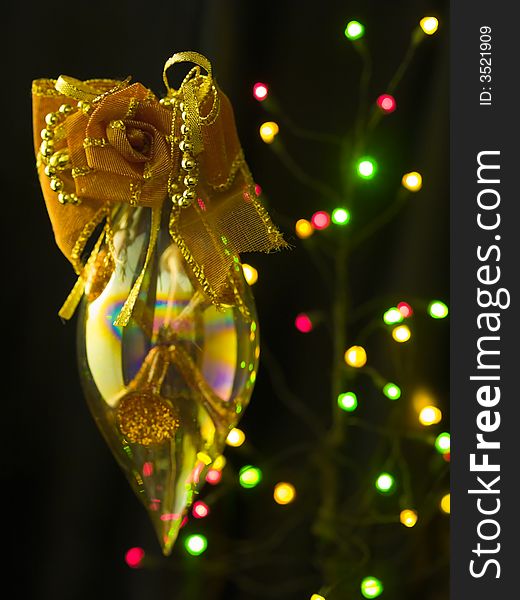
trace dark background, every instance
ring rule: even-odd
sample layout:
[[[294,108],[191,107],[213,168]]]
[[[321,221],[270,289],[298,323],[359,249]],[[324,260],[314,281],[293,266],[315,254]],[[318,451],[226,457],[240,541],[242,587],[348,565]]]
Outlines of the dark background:
[[[424,14],[436,14],[442,22],[438,34],[425,40],[397,94],[398,111],[383,121],[369,141],[369,150],[378,157],[381,172],[359,206],[360,220],[376,215],[395,194],[404,171],[420,170],[426,185],[391,224],[356,254],[351,274],[353,306],[383,294],[396,300],[412,297],[448,297],[449,244],[448,237],[448,18],[446,1],[357,1],[295,2],[191,1],[162,2],[12,3],[4,23],[4,148],[3,272],[5,375],[9,387],[4,397],[4,522],[10,533],[7,550],[12,562],[6,577],[16,583],[16,597],[57,600],[102,598],[200,600],[207,598],[246,600],[266,596],[261,587],[277,579],[302,579],[301,590],[271,597],[308,598],[322,583],[313,559],[313,541],[307,521],[282,537],[288,565],[257,567],[240,581],[199,570],[179,546],[170,560],[162,559],[150,524],[99,434],[83,400],[76,369],[74,322],[63,326],[56,313],[74,282],[73,271],[55,246],[35,172],[32,142],[30,80],[67,74],[80,78],[128,76],[162,94],[162,63],[176,51],[193,49],[211,59],[220,85],[233,101],[240,136],[250,167],[264,191],[273,217],[281,223],[294,250],[273,255],[246,257],[261,272],[255,291],[264,344],[279,362],[294,391],[327,423],[330,365],[329,342],[325,326],[303,339],[293,328],[294,315],[302,310],[329,309],[329,299],[293,230],[285,224],[334,206],[294,180],[258,136],[258,126],[267,118],[250,93],[254,81],[267,81],[292,121],[312,129],[341,135],[351,130],[356,112],[360,61],[342,30],[352,17],[365,23],[374,64],[370,95],[376,98],[384,89],[407,49],[411,31]],[[241,422],[256,453],[266,459],[309,438],[299,421],[278,402],[265,369],[261,369],[252,404]],[[274,510],[268,489],[251,495],[232,494],[216,503],[207,531],[216,548],[228,548],[227,538],[254,541],[284,525],[284,514]],[[448,379],[447,326],[418,319],[416,343],[406,356],[410,386],[427,382],[447,410]],[[341,178],[336,149],[286,137],[285,144],[293,156],[307,170],[339,190]],[[407,575],[405,589],[399,587],[400,573],[393,573],[387,597],[413,600],[447,598],[447,570],[443,568],[421,578]],[[448,551],[435,520],[417,536],[421,568]],[[313,502],[315,482],[313,475],[289,460],[273,477],[293,479],[305,492],[299,503]],[[124,564],[124,551],[138,544],[147,550],[147,568],[135,572]],[[374,343],[373,355],[383,367],[389,342]],[[371,441],[361,437],[353,458],[361,462]],[[230,460],[232,468],[243,463],[237,450]]]

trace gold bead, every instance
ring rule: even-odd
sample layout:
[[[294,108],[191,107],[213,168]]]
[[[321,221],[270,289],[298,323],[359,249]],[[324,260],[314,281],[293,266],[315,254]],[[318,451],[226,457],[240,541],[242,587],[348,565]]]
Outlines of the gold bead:
[[[46,114],[45,121],[48,126],[49,126],[53,127],[57,125],[60,119],[58,113],[53,112]]]
[[[44,140],[52,140],[54,137],[54,132],[49,129],[45,128],[43,129],[42,129],[40,134],[43,141]]]
[[[196,185],[197,184],[197,180],[194,176],[190,175],[188,175],[184,177],[184,185],[188,187],[192,187]]]
[[[91,104],[85,101],[79,101],[77,105],[78,109],[82,111],[85,115],[89,114],[92,108]]]
[[[58,169],[63,169],[67,167],[69,163],[69,153],[67,148],[58,151],[53,154],[50,158],[50,165]]]
[[[45,166],[44,171],[45,175],[48,177],[52,177],[56,172],[56,171],[55,167],[54,167],[49,164]]]
[[[50,186],[53,191],[58,192],[63,191],[64,187],[64,184],[62,180],[55,177],[53,177],[50,182]]]
[[[62,204],[78,204],[80,203],[80,199],[75,195],[77,194],[71,193],[59,192],[58,195],[58,201]]]
[[[182,159],[181,164],[181,165],[183,169],[188,171],[193,169],[197,166],[195,160],[188,156],[187,156]]]
[[[183,197],[186,201],[187,200],[191,201],[195,199],[196,195],[195,191],[192,189],[185,189],[183,192]]]
[[[73,107],[71,105],[67,104],[62,104],[59,108],[59,113],[63,114],[64,115],[68,115],[73,111]]]
[[[182,152],[192,152],[190,151],[194,148],[193,147],[192,143],[186,140],[184,140],[180,142],[179,147]]]
[[[179,110],[182,112],[180,113],[184,112],[184,104],[185,103],[181,102],[179,104]]]
[[[185,123],[184,122],[181,126],[181,133],[185,136],[186,136],[190,133],[190,129],[188,125]]]
[[[181,197],[181,199],[179,202],[179,206],[182,207],[187,207],[191,205],[192,201],[183,197]]]
[[[109,122],[109,127],[112,129],[126,130],[126,126],[123,120],[119,119],[117,119]]]
[[[182,110],[181,117],[183,121],[186,121],[188,117],[188,116],[187,112],[183,111]]]
[[[183,196],[184,195],[176,194],[171,198],[173,204],[179,207],[185,207],[189,206],[192,202],[192,200]]]
[[[159,103],[164,106],[166,107],[170,107],[171,105],[171,101],[170,99],[166,97],[159,100]]]
[[[43,157],[50,157],[54,152],[54,145],[52,141],[53,140],[44,140],[41,145],[40,147],[40,151]]]

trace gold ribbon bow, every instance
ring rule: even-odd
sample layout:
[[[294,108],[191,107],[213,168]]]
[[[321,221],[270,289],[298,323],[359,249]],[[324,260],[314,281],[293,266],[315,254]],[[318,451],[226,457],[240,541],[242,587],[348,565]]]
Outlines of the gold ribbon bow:
[[[170,234],[202,289],[216,306],[229,301],[230,272],[237,265],[239,252],[270,251],[287,245],[256,196],[254,183],[244,158],[237,133],[231,104],[213,79],[210,61],[196,52],[180,52],[168,59],[162,72],[168,95],[161,100],[139,83],[98,79],[83,82],[63,75],[56,80],[43,79],[34,81],[32,88],[35,149],[40,182],[58,246],[72,264],[80,278],[60,312],[61,317],[70,318],[81,297],[104,236],[110,232],[110,215],[114,206],[122,203],[152,209],[150,240],[145,263],[115,323],[126,326],[138,296],[144,273],[154,251],[165,201],[171,203],[169,225]],[[178,90],[169,87],[167,69],[182,62],[194,63]],[[86,262],[81,259],[88,240],[103,220],[106,226]]]

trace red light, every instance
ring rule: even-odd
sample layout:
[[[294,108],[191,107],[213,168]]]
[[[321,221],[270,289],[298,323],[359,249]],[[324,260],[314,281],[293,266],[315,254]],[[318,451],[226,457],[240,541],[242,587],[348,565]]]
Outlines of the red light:
[[[201,501],[196,501],[198,502],[195,502],[192,509],[192,513],[195,518],[202,518],[206,517],[209,513],[210,511],[209,506],[205,503]]]
[[[390,113],[396,110],[397,105],[394,97],[388,94],[383,94],[378,97],[377,102],[378,107],[385,113]]]
[[[176,513],[165,513],[160,516],[160,518],[163,522],[177,520],[179,519],[181,515]]]
[[[330,224],[330,217],[328,213],[324,211],[319,211],[314,213],[311,219],[312,224],[316,230],[321,230],[326,229]]]
[[[199,206],[202,211],[206,211],[206,206],[204,202],[201,198],[197,198],[197,202]]]
[[[151,462],[145,462],[143,465],[143,470],[142,470],[144,478],[145,477],[150,477],[153,473],[153,463]]]
[[[222,476],[222,472],[215,469],[211,469],[207,472],[206,476],[206,480],[209,484],[214,485],[218,484],[220,481]]]
[[[182,529],[188,522],[188,516],[185,516],[182,521],[180,525],[180,529]]]
[[[259,184],[255,184],[255,193],[257,197],[261,195],[262,191],[262,189],[260,185]]]
[[[133,547],[128,550],[125,555],[125,560],[128,566],[132,568],[139,568],[141,562],[145,555],[145,553],[143,549],[139,547]]]
[[[397,307],[400,312],[404,318],[407,318],[412,316],[413,314],[413,310],[411,306],[406,302],[401,302],[397,304]]]
[[[313,325],[311,320],[307,314],[302,313],[296,316],[295,323],[295,327],[302,333],[308,333],[313,330]]]
[[[267,84],[259,82],[258,82],[254,84],[253,89],[253,94],[256,100],[261,101],[265,100],[267,98],[268,92],[268,88]]]
[[[195,465],[191,475],[191,479],[194,483],[198,484],[200,479],[200,476],[205,467],[205,466],[204,462],[200,461]]]
[[[445,461],[446,462],[450,462],[450,454],[449,452],[442,455],[442,456]]]

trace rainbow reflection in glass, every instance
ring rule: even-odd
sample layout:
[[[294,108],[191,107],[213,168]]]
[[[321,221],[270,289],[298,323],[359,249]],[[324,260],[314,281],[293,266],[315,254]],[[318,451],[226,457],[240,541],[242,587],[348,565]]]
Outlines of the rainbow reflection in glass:
[[[122,207],[113,220],[115,268],[103,291],[93,299],[84,298],[79,321],[78,349],[81,380],[90,409],[102,433],[137,495],[145,506],[157,532],[164,553],[169,555],[188,508],[216,459],[222,454],[228,433],[237,423],[249,401],[258,368],[259,343],[254,300],[240,270],[234,273],[245,307],[241,310],[232,304],[218,310],[199,290],[177,247],[171,243],[166,220],[161,228],[152,258],[147,267],[140,292],[130,322],[125,328],[113,324],[144,264],[149,240],[150,210]]]

